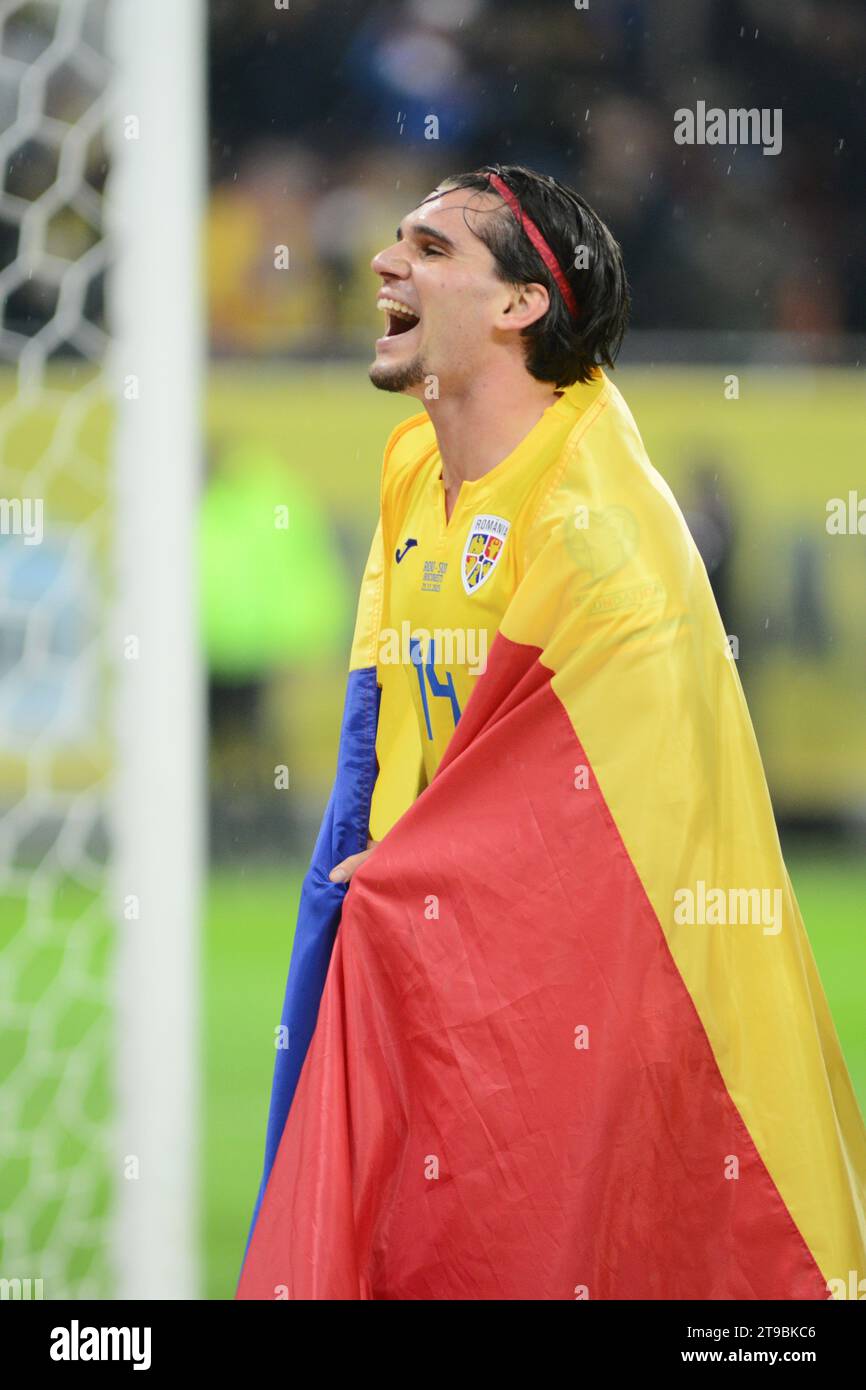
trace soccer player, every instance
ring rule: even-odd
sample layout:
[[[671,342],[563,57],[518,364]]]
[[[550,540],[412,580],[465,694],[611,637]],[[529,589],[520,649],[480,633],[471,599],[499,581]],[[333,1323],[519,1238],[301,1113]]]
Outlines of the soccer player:
[[[426,410],[395,428],[385,450],[380,522],[372,564],[385,564],[389,625],[398,641],[406,629],[428,634],[412,645],[412,664],[380,662],[382,701],[377,748],[379,770],[372,804],[371,840],[381,839],[436,771],[521,575],[525,537],[574,425],[606,388],[600,365],[612,366],[627,326],[628,294],[620,248],[603,222],[577,193],[525,168],[511,167],[507,172],[483,171],[447,180],[403,220],[394,244],[376,255],[371,266],[382,281],[378,301],[386,322],[369,375],[376,388],[422,399]],[[367,849],[334,866],[332,880],[346,882],[371,851]],[[439,663],[446,641],[452,646],[465,633],[463,661]]]
[[[370,374],[375,387],[415,395],[425,407],[393,430],[384,452],[380,518],[361,589],[335,784],[303,890],[290,966],[260,1191],[239,1289],[239,1298],[414,1299],[820,1299],[847,1295],[851,1271],[866,1269],[866,1135],[781,852],[765,778],[737,673],[704,566],[670,489],[650,462],[625,401],[608,377],[624,331],[628,296],[619,247],[596,214],[568,187],[523,167],[506,165],[446,179],[402,220],[395,243],[373,259],[386,326]]]

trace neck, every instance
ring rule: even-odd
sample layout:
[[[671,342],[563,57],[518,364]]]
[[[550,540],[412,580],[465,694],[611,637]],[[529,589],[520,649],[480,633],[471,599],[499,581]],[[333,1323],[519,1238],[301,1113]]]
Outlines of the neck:
[[[521,366],[519,374],[503,374],[497,365],[488,372],[474,374],[471,382],[460,394],[450,390],[438,400],[425,401],[425,406],[433,424],[442,461],[442,474],[447,496],[455,496],[462,482],[480,478],[508,456],[534,426],[547,408],[557,400],[558,394],[552,384],[536,381]]]

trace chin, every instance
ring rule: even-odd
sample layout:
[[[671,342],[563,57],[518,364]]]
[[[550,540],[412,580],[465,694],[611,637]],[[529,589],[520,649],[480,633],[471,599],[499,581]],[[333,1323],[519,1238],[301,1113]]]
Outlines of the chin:
[[[377,359],[369,369],[369,379],[377,389],[403,394],[423,385],[427,374],[420,355],[401,363],[387,363]]]

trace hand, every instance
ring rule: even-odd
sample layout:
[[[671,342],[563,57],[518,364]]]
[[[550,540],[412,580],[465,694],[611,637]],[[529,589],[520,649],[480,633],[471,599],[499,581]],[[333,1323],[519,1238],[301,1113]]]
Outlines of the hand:
[[[331,870],[329,876],[330,881],[337,883],[348,882],[357,868],[367,860],[378,842],[368,837],[367,849],[349,857],[342,861]]]

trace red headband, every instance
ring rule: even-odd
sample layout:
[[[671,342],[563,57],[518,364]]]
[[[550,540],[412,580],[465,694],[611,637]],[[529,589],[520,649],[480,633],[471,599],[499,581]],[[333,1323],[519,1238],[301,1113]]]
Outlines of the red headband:
[[[505,201],[538,252],[552,275],[573,318],[578,318],[578,307],[572,290],[554,253],[535,222],[523,210],[517,197],[499,175],[487,174],[490,183]]]

